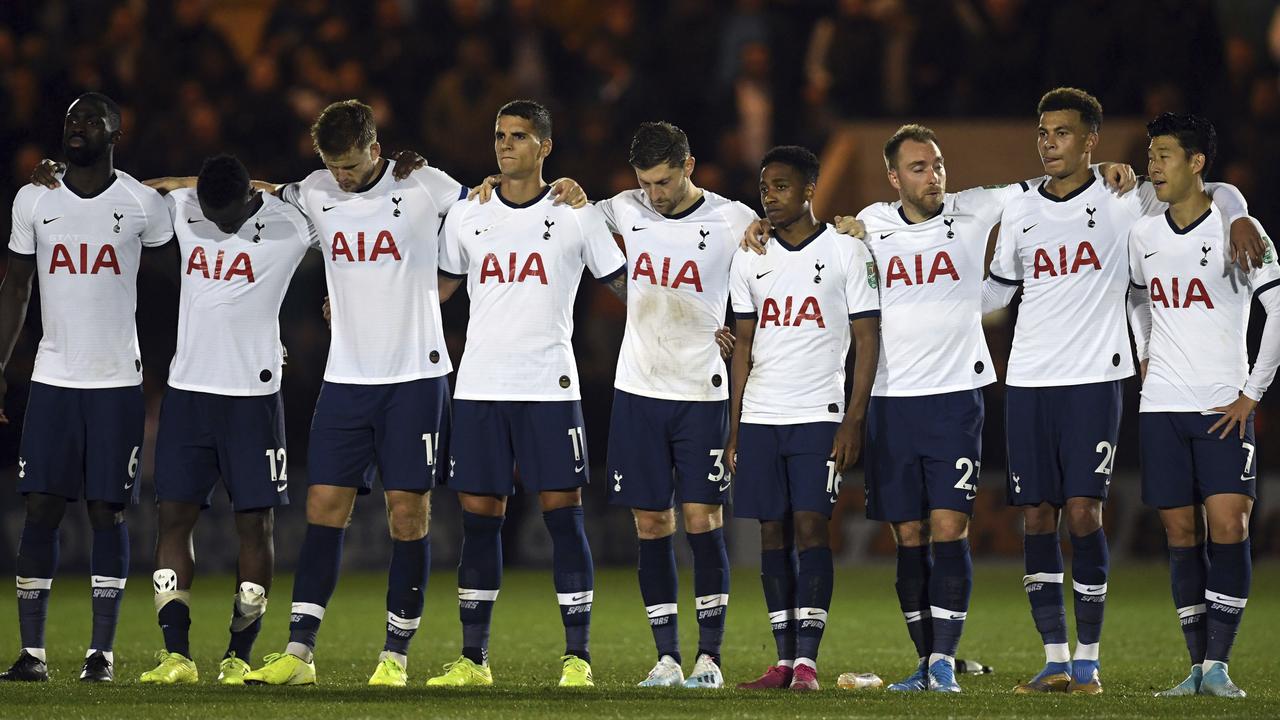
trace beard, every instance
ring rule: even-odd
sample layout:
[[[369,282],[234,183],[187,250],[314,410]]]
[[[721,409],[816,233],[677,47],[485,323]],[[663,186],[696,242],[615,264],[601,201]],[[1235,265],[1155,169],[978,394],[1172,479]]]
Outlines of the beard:
[[[63,149],[64,155],[70,164],[78,166],[90,166],[99,161],[107,151],[109,146],[93,144],[87,141],[78,147],[70,146],[64,140]]]

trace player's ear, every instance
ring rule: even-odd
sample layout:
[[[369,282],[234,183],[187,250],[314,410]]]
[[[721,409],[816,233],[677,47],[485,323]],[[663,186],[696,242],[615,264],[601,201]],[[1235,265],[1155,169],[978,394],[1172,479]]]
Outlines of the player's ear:
[[[379,142],[375,141],[369,146],[369,154],[371,159],[375,162],[381,157],[381,147]]]
[[[1092,131],[1087,135],[1086,142],[1086,152],[1092,153],[1095,150],[1099,140],[1099,136],[1097,132]]]
[[[804,190],[804,196],[807,202],[812,200],[816,192],[816,182],[810,182],[806,184]]]
[[[1205,169],[1206,156],[1202,153],[1197,152],[1190,154],[1190,161],[1189,163],[1191,171],[1195,174],[1199,174],[1203,175],[1204,167]]]
[[[553,143],[551,138],[546,138],[541,141],[540,145],[539,158],[545,160],[551,154]]]
[[[694,156],[690,155],[686,159],[684,163],[683,175],[687,178],[691,177],[693,171],[695,167],[696,163]]]
[[[894,189],[900,191],[901,189],[901,185],[896,169],[887,169],[887,177],[889,182]]]

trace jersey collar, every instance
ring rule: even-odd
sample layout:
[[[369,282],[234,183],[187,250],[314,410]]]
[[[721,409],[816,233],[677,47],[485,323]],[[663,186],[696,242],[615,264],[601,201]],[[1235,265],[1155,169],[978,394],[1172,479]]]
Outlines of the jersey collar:
[[[512,202],[503,196],[499,187],[494,189],[494,195],[505,205],[514,209],[521,209],[530,207],[536,204],[546,197],[551,189],[551,185],[544,186],[541,192],[526,202],[518,204]]]
[[[910,225],[918,224],[909,220],[905,213],[901,204],[899,203],[897,210],[898,214],[905,224]],[[922,220],[921,223],[931,220],[941,215],[945,208],[945,198],[944,202],[935,213]]]
[[[83,194],[76,190],[71,184],[66,181],[65,174],[61,179],[62,185],[70,192],[77,197],[83,199],[93,199],[103,194],[114,185],[118,178],[118,174],[113,172],[109,180],[101,189],[94,193],[90,194]]]
[[[771,233],[779,246],[789,251],[796,252],[802,250],[824,233],[828,227],[825,222],[820,222],[818,227],[815,232],[806,238],[795,247],[777,237],[776,231]]]
[[[1054,202],[1068,202],[1081,194],[1093,185],[1097,178],[1096,174],[1091,172],[1088,179],[1082,185],[1066,195],[1060,198],[1050,193],[1045,189],[1048,181],[1047,179],[1041,183],[1038,189],[1039,194],[1043,197]]]
[[[706,195],[704,190],[703,195],[699,197],[696,201],[687,208],[681,212],[669,215],[659,213],[664,219],[673,220],[683,219],[691,215],[705,203]]]
[[[1175,223],[1168,209],[1165,210],[1164,216],[1170,228],[1175,234],[1182,235],[1186,235],[1209,218],[1213,211],[1213,204],[1199,217],[1184,228],[1179,229]]]

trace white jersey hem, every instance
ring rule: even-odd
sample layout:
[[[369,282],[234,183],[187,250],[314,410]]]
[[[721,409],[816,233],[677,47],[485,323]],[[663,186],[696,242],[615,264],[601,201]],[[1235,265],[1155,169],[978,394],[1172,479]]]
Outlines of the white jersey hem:
[[[838,424],[843,421],[843,413],[836,417],[834,412],[821,415],[812,415],[789,417],[762,417],[743,413],[739,423],[762,425],[794,425],[821,422],[828,422]]]
[[[362,385],[379,385],[394,384],[424,379],[432,379],[446,376],[451,372],[451,368],[440,368],[442,369],[403,375],[377,378],[359,377],[345,377],[337,376],[326,373],[323,380],[328,383]]]
[[[1100,376],[1092,376],[1088,377],[1044,380],[1015,378],[1011,376],[1006,378],[1005,385],[1013,387],[1050,387],[1083,385],[1127,379],[1135,375],[1134,370],[1130,368],[1122,372]]]
[[[974,383],[967,383],[940,387],[898,390],[891,389],[883,390],[873,389],[871,393],[872,397],[915,397],[946,394],[956,392],[979,389],[995,383],[997,381],[994,377]]]
[[[256,397],[273,395],[279,391],[280,387],[278,382],[265,387],[270,389],[251,389],[204,386],[180,382],[169,381],[167,385],[171,388],[184,391],[231,397]]]
[[[707,402],[724,401],[728,399],[728,391],[726,387],[723,393],[703,395],[663,392],[615,382],[614,388],[634,395],[663,400],[698,402]]]
[[[33,374],[30,381],[47,385],[71,389],[108,389],[140,386],[143,382],[141,377],[134,379],[114,379],[95,381],[80,381],[68,380],[41,375]]]
[[[530,394],[506,394],[455,392],[453,400],[532,402],[556,402],[581,401],[580,393],[574,392],[570,396],[560,395]]]

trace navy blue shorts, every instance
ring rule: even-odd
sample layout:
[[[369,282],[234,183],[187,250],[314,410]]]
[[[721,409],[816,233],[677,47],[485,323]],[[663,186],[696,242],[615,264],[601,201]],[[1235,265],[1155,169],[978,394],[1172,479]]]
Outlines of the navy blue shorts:
[[[312,423],[308,456],[309,484],[356,487],[361,495],[370,492],[376,476],[380,478],[383,489],[423,493],[431,490],[442,478],[437,460],[447,456],[450,436],[450,396],[447,377],[436,377],[391,384],[363,385],[325,382],[322,386]]]
[[[609,498],[612,504],[638,509],[658,511],[672,508],[676,502],[721,505],[726,501],[731,478],[724,461],[724,447],[727,436],[727,401],[682,401],[651,398],[615,389],[608,443]]]
[[[288,505],[287,482],[287,459],[283,405],[280,393],[261,396],[228,396],[169,388],[162,402],[156,448],[155,475],[157,501],[181,502],[208,507],[220,477],[235,510],[244,511]]]
[[[839,495],[842,478],[831,458],[831,450],[839,422],[813,422],[789,425],[740,424],[736,464],[737,470],[733,494],[734,516],[765,521],[778,521],[795,512],[817,512],[829,517]]]
[[[869,403],[864,458],[866,513],[870,520],[895,523],[927,519],[933,509],[951,510],[971,515],[978,490],[984,417],[984,399],[979,389],[931,395],[898,397],[872,396]]]
[[[32,382],[23,424],[18,463],[18,492],[23,493],[45,493],[73,500],[83,499],[122,505],[137,502],[140,453],[144,435],[145,407],[141,385],[115,388],[77,389]]]
[[[1140,455],[1142,478],[1142,495],[1144,503],[1160,509],[1189,506],[1202,503],[1207,496],[1228,493],[1242,494],[1256,499],[1257,457],[1252,414],[1246,422],[1245,438],[1241,441],[1238,426],[1224,439],[1219,439],[1220,429],[1211,435],[1207,430],[1221,418],[1221,414],[1205,415],[1195,412],[1150,412],[1139,414]]]
[[[454,404],[454,439],[451,449],[449,476],[445,484],[453,490],[477,495],[510,496],[516,493],[514,469],[518,469],[520,484],[526,492],[574,490],[589,483],[589,462],[580,401],[493,401],[457,400]]]
[[[1123,402],[1121,380],[1107,382],[1057,387],[1008,387],[1006,391],[1006,415],[1008,464],[1007,493],[1009,505],[1030,506],[1048,503],[1060,509],[1070,497],[1106,499],[1114,465]]]

